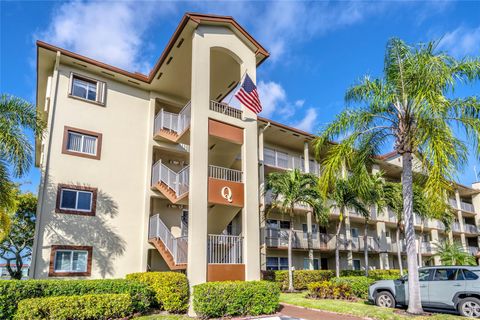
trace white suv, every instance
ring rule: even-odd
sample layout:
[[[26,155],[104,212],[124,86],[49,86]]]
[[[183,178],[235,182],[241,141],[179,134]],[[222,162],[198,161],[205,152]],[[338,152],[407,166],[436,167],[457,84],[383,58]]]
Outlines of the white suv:
[[[437,266],[435,267],[427,267],[419,269],[419,273],[422,307],[428,308],[457,310],[461,315],[476,318],[480,318],[480,266]],[[392,308],[398,305],[408,305],[408,278],[405,276],[397,280],[384,280],[378,281],[371,285],[369,289],[369,300],[379,306]]]

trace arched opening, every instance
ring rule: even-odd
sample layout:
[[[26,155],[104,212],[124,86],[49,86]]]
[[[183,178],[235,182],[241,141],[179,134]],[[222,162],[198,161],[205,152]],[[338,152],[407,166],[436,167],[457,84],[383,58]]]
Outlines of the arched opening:
[[[221,47],[211,47],[210,62],[210,99],[216,101],[220,101],[237,85],[240,80],[241,76],[240,72],[241,60],[239,57],[229,50]]]

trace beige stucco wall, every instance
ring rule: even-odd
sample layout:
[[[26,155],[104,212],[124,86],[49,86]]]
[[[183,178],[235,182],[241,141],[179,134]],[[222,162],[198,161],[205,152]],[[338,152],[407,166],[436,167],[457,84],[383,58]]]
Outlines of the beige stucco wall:
[[[35,263],[32,277],[43,278],[47,276],[50,257],[50,245],[93,245],[92,278],[111,277],[121,277],[130,272],[140,271],[141,250],[143,239],[143,229],[138,225],[145,210],[145,199],[147,175],[147,142],[152,137],[148,129],[152,120],[149,116],[149,93],[66,65],[60,65],[55,107],[51,108],[53,125],[51,136],[51,146],[48,165],[49,169],[41,204],[41,215],[34,255]],[[61,214],[54,212],[58,183],[88,186],[98,188],[97,213],[95,217]],[[100,161],[96,160],[62,154],[64,126],[72,127],[101,133],[103,137]],[[71,71],[107,82],[106,105],[102,106],[68,97],[69,76]]]

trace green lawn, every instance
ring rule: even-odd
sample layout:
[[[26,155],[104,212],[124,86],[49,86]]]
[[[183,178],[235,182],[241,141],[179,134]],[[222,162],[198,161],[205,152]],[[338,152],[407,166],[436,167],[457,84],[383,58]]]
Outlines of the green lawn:
[[[415,317],[398,314],[395,313],[395,309],[382,308],[362,302],[353,302],[338,300],[317,300],[305,298],[305,293],[282,293],[280,297],[280,302],[310,308],[358,316],[363,317],[367,317],[379,320],[406,320],[404,319],[415,320],[465,320],[465,318],[449,314],[434,314],[431,316],[419,316]]]
[[[190,320],[193,319],[185,315],[177,315],[159,314],[155,314],[153,315],[143,316],[135,318],[135,319],[140,320]]]

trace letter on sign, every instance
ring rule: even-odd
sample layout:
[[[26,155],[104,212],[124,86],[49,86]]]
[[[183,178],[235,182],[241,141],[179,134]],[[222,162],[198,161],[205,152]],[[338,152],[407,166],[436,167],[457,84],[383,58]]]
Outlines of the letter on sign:
[[[226,186],[221,189],[221,193],[222,197],[228,201],[230,204],[232,201],[232,190],[228,187]]]

